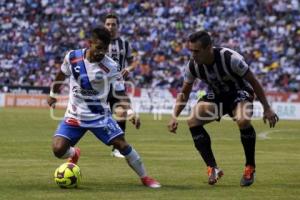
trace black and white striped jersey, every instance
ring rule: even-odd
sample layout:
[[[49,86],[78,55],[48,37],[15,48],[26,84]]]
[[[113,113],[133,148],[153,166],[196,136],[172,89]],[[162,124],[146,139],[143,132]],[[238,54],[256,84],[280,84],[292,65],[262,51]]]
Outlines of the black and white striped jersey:
[[[131,54],[131,48],[128,41],[124,40],[119,37],[118,38],[111,40],[111,41],[107,55],[112,58],[112,59],[118,63],[119,63],[120,67],[119,71],[121,71],[123,69],[132,61],[133,57]]]
[[[209,66],[204,65],[199,65],[191,58],[185,69],[185,75],[184,80],[188,83],[193,83],[196,78],[198,78],[205,82],[208,86],[210,90],[216,94],[223,94],[232,91],[242,90],[253,91],[251,86],[248,81],[243,78],[249,70],[249,66],[245,61],[242,55],[233,50],[226,48],[218,47],[220,48],[213,47],[215,61],[213,65]]]

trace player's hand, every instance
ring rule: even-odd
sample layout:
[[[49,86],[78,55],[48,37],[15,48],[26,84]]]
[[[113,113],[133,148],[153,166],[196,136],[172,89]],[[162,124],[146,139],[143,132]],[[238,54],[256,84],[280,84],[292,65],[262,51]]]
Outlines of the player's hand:
[[[125,70],[124,68],[121,72],[121,74],[125,80],[127,78],[129,74],[129,70],[125,68]]]
[[[134,125],[135,125],[135,128],[138,129],[140,128],[141,124],[141,122],[139,116],[134,113],[133,112],[132,116],[127,116],[129,117],[129,121]]]
[[[53,97],[48,96],[47,98],[47,102],[50,107],[55,108],[55,105],[57,101],[57,99]]]
[[[168,130],[173,133],[175,134],[178,126],[178,123],[176,118],[173,118],[169,121],[168,126]]]
[[[279,120],[279,118],[275,112],[270,108],[269,108],[265,110],[264,111],[263,116],[263,120],[265,124],[268,120],[270,127],[270,128],[275,127],[275,125]]]

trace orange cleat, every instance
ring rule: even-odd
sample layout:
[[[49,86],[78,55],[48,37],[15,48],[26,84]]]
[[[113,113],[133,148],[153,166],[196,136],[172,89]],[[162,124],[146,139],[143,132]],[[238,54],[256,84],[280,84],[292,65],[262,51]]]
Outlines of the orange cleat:
[[[208,184],[213,185],[216,183],[217,183],[217,182],[224,174],[222,170],[216,167],[208,167],[207,171],[208,173],[209,178],[208,179]]]
[[[249,186],[253,184],[255,175],[255,167],[250,165],[247,165],[244,170],[244,173],[242,177],[240,182],[240,186]]]
[[[152,188],[160,188],[161,186],[161,184],[157,181],[150,177],[146,176],[142,178],[141,179],[141,180],[144,186]]]

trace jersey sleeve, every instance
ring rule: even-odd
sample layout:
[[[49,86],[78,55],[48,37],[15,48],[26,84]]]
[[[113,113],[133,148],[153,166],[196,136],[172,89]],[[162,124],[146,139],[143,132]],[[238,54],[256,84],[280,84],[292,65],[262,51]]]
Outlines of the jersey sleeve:
[[[61,66],[61,70],[66,76],[70,76],[72,72],[71,71],[71,66],[69,58],[70,52],[68,52],[64,58],[64,60]]]
[[[239,56],[232,56],[231,63],[231,67],[234,73],[241,77],[245,76],[249,69],[249,65],[245,62],[244,58]]]
[[[191,73],[190,67],[193,67],[191,62],[190,60],[184,69],[184,82],[190,83],[191,84],[195,81],[196,77]]]

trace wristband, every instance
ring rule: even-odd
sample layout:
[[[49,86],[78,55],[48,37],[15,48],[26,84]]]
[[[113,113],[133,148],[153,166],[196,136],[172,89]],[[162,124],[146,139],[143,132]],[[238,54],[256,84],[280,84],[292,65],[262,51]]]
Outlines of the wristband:
[[[53,98],[56,98],[58,94],[54,93],[51,89],[49,96]]]
[[[128,109],[127,112],[127,116],[130,116],[134,114],[134,113],[133,109]]]

